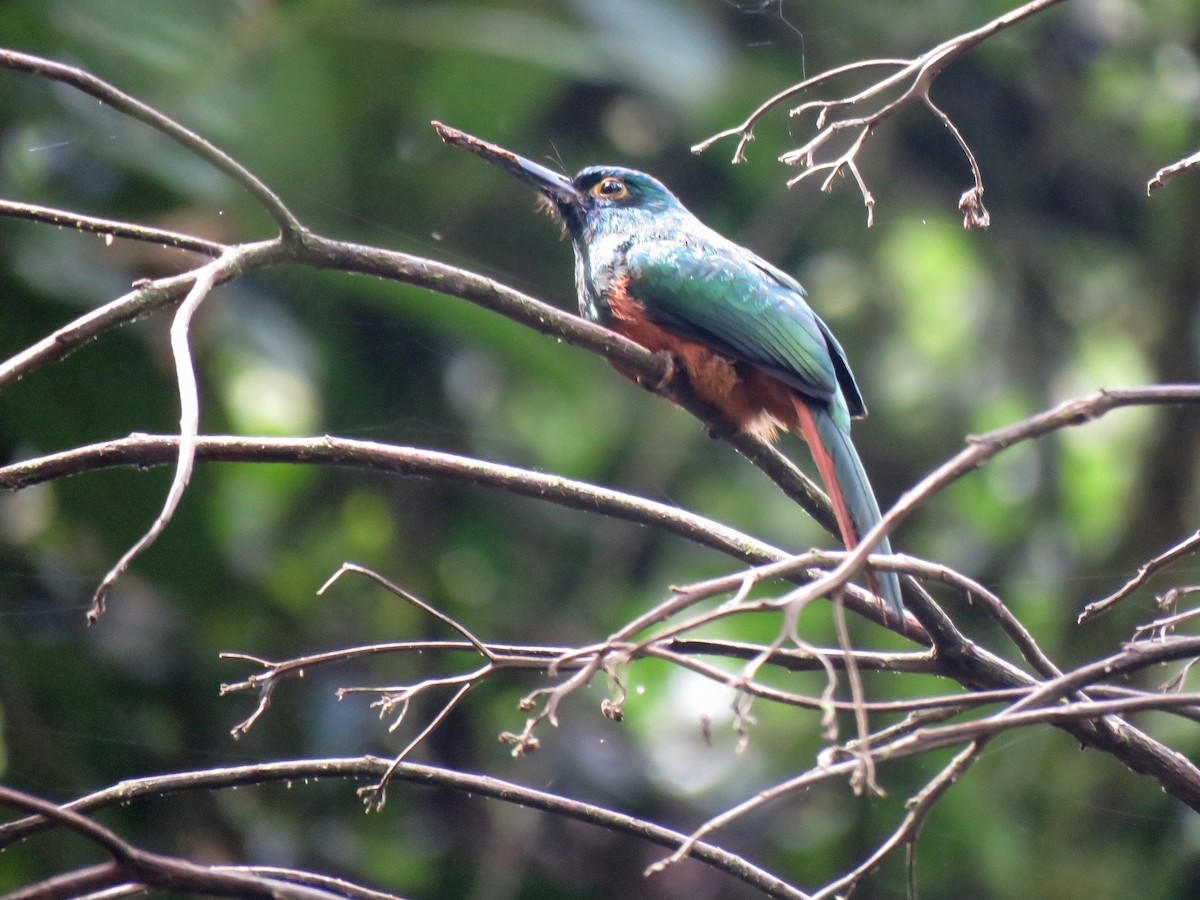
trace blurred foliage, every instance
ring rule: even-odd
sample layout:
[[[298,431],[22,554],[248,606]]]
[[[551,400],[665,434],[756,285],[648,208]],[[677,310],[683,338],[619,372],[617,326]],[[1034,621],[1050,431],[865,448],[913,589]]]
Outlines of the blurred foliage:
[[[975,434],[1099,388],[1197,379],[1200,179],[1186,174],[1147,200],[1146,178],[1194,148],[1200,96],[1200,8],[1180,0],[1077,0],[996,37],[947,70],[933,91],[979,156],[994,224],[988,232],[963,233],[954,204],[971,179],[954,139],[924,110],[909,109],[875,133],[860,162],[879,203],[871,231],[853,186],[783,188],[790,174],[773,161],[805,132],[781,110],[760,125],[746,165],[729,166],[730,143],[695,158],[687,149],[806,73],[862,57],[911,54],[1007,9],[1014,3],[801,4],[792,0],[516,0],[388,3],[363,0],[2,0],[0,30],[5,45],[84,66],[213,140],[259,174],[315,230],[458,263],[573,308],[571,252],[520,185],[434,138],[433,117],[571,170],[608,160],[657,173],[707,222],[799,275],[849,353],[873,414],[854,434],[885,505]],[[313,592],[345,558],[375,567],[494,641],[594,642],[681,583],[731,569],[729,560],[646,530],[463,486],[298,467],[201,466],[174,524],[116,589],[109,614],[89,632],[82,613],[101,574],[156,514],[167,472],[99,472],[0,498],[0,778],[61,801],[125,778],[192,767],[318,754],[395,753],[412,733],[388,734],[361,695],[336,702],[337,685],[399,683],[456,660],[381,659],[285,684],[265,718],[236,745],[227,730],[249,711],[247,697],[217,698],[217,686],[247,673],[216,654],[227,649],[280,658],[364,642],[447,635],[444,628],[366,583],[346,580],[321,599]],[[684,415],[618,378],[603,362],[451,298],[364,278],[283,270],[242,280],[211,298],[196,327],[206,432],[345,435],[441,449],[562,474],[673,502],[792,549],[830,542],[758,474]],[[1000,591],[1053,656],[1069,666],[1112,647],[1152,611],[1152,589],[1087,629],[1072,624],[1080,606],[1118,586],[1141,562],[1196,528],[1200,422],[1193,411],[1132,410],[1009,452],[925,505],[896,536],[897,548],[946,563]],[[747,897],[737,883],[690,863],[647,883],[639,874],[658,849],[521,809],[397,785],[383,814],[364,818],[351,786],[321,784],[175,797],[101,815],[136,842],[197,858],[311,866],[419,897]],[[1198,820],[1148,781],[1045,730],[1003,736],[935,811],[920,837],[918,877],[922,897],[1187,897],[1200,892]],[[735,756],[728,692],[649,661],[633,667],[626,723],[600,718],[601,682],[569,700],[538,755],[514,761],[494,737],[524,721],[515,703],[533,679],[496,680],[471,698],[415,757],[597,801],[683,829],[808,763],[821,746],[817,719],[760,704],[748,751]],[[63,87],[0,72],[0,196],[236,240],[267,236],[271,224],[245,193],[166,139]],[[125,328],[0,393],[0,460],[10,461],[136,431],[171,431],[178,417],[162,317]],[[181,269],[181,254],[0,219],[0,359],[144,278]],[[888,799],[857,799],[840,783],[776,805],[717,836],[786,879],[814,884],[855,863],[901,816],[901,801],[936,771],[937,759],[915,759],[881,771]],[[0,890],[98,857],[77,840],[40,837],[3,855]],[[1151,717],[1144,726],[1195,757],[1197,730]],[[904,865],[891,859],[861,895],[901,896]],[[996,637],[974,609],[945,593],[946,608],[982,641]],[[945,691],[937,681],[891,677],[870,682],[880,692]],[[832,641],[828,612],[814,609],[801,625],[815,642]],[[773,621],[731,623],[727,637],[769,638]],[[699,716],[713,720],[712,747],[700,735]],[[1186,562],[1156,584],[1192,577]]]

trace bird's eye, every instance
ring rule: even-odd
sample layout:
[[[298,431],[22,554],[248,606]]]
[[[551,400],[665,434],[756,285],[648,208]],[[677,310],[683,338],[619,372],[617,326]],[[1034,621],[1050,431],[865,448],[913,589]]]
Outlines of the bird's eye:
[[[602,179],[593,186],[591,190],[592,194],[597,197],[612,200],[618,200],[624,198],[628,193],[628,189],[623,180],[617,177],[611,176]]]

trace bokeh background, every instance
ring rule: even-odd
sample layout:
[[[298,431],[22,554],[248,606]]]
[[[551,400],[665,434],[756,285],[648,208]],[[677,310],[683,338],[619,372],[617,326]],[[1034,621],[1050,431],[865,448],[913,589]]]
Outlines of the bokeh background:
[[[1073,0],[987,42],[948,69],[933,92],[979,156],[993,227],[965,233],[955,206],[971,175],[950,133],[922,108],[908,109],[878,129],[859,160],[878,203],[872,229],[853,184],[788,188],[777,155],[803,141],[811,124],[777,112],[761,122],[746,165],[730,166],[731,141],[695,157],[688,149],[804,75],[864,57],[910,55],[1003,12],[1016,2],[805,3],[794,0],[517,0],[490,2],[3,0],[0,44],[84,66],[213,140],[267,181],[312,229],[459,264],[573,309],[571,249],[521,185],[436,139],[428,121],[441,119],[569,171],[607,161],[657,173],[709,224],[797,275],[846,348],[872,412],[854,434],[884,505],[978,433],[1098,388],[1197,380],[1200,175],[1184,175],[1148,199],[1145,180],[1198,143],[1200,6],[1180,0]],[[313,592],[344,559],[372,566],[494,641],[593,643],[683,582],[731,570],[730,560],[645,529],[464,486],[307,467],[203,465],[170,529],[118,585],[104,620],[87,630],[83,611],[100,576],[156,515],[171,474],[167,470],[95,473],[0,497],[0,779],[57,801],[150,773],[283,758],[396,752],[443,698],[431,697],[392,735],[359,695],[337,703],[337,686],[400,683],[473,664],[469,659],[391,659],[321,672],[280,689],[268,714],[238,743],[228,733],[253,707],[247,695],[218,698],[218,685],[250,673],[220,650],[282,658],[366,642],[449,636],[443,627],[365,582],[345,581],[321,599]],[[195,327],[205,432],[345,436],[435,448],[592,481],[691,508],[789,549],[831,542],[763,477],[685,415],[618,377],[602,361],[456,299],[362,277],[283,269],[243,279],[212,296]],[[1129,410],[1013,450],[924,505],[895,538],[898,548],[948,564],[998,590],[1062,666],[1096,658],[1153,615],[1153,592],[1196,579],[1187,559],[1114,614],[1082,629],[1072,624],[1081,605],[1118,587],[1143,561],[1196,529],[1199,417],[1193,409]],[[98,817],[144,845],[197,859],[309,866],[419,898],[750,897],[737,882],[692,863],[647,883],[639,873],[661,851],[592,828],[480,799],[397,784],[383,813],[365,817],[349,783],[262,787],[144,802]],[[1002,736],[933,814],[920,837],[918,881],[923,897],[1188,897],[1200,891],[1198,819],[1148,781],[1046,729]],[[808,764],[821,745],[816,718],[760,705],[748,751],[735,755],[727,692],[654,663],[639,663],[623,725],[600,717],[601,681],[569,700],[538,754],[514,761],[495,736],[524,723],[515,701],[539,680],[499,678],[475,694],[413,758],[547,788],[684,829]],[[236,240],[270,236],[270,221],[238,187],[166,139],[62,86],[0,71],[0,196]],[[0,463],[139,431],[170,432],[179,420],[164,315],[125,328],[0,392]],[[183,254],[0,219],[0,357],[5,358],[144,277],[180,270]],[[868,853],[902,815],[902,801],[946,761],[937,755],[883,768],[887,799],[858,799],[841,783],[777,804],[718,835],[721,842],[801,886],[820,884]],[[41,837],[0,855],[0,889],[100,858],[78,839]],[[1138,722],[1192,757],[1200,747],[1196,726],[1153,715]],[[902,896],[903,863],[891,859],[858,896]],[[938,596],[977,639],[1003,646],[959,596]],[[881,697],[947,690],[929,679],[873,681]],[[769,639],[774,621],[726,624],[723,637]],[[815,610],[802,624],[815,641],[830,641],[827,615]],[[855,632],[867,646],[903,647],[865,625]]]

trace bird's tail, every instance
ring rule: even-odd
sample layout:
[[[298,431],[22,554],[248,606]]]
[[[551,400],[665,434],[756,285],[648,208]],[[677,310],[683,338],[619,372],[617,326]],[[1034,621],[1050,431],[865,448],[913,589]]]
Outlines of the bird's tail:
[[[840,426],[824,406],[810,406],[796,397],[794,402],[802,433],[809,446],[831,500],[845,546],[850,549],[856,546],[859,538],[879,522],[881,516],[878,505],[864,468],[851,440],[848,430]],[[893,572],[869,573],[872,585],[887,603],[892,613],[902,619],[903,609],[898,576]],[[885,537],[878,546],[877,551],[884,554],[891,553],[890,541]]]

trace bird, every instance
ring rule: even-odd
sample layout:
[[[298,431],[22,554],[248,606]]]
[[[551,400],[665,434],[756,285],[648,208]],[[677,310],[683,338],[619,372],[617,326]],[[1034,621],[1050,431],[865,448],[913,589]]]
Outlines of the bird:
[[[866,416],[866,407],[843,350],[830,329],[807,303],[805,290],[795,278],[702,223],[661,181],[641,171],[617,166],[588,166],[571,178],[496,145],[435,121],[434,126],[444,141],[472,151],[535,188],[549,212],[560,221],[572,243],[580,314],[667,358],[684,371],[693,392],[737,428],[771,442],[782,428],[805,439],[833,506],[842,541],[849,550],[881,519],[879,506],[850,434],[851,419]],[[869,571],[870,582],[885,602],[889,614],[904,619],[898,575],[888,571]],[[877,544],[880,553],[892,552],[886,537]]]

